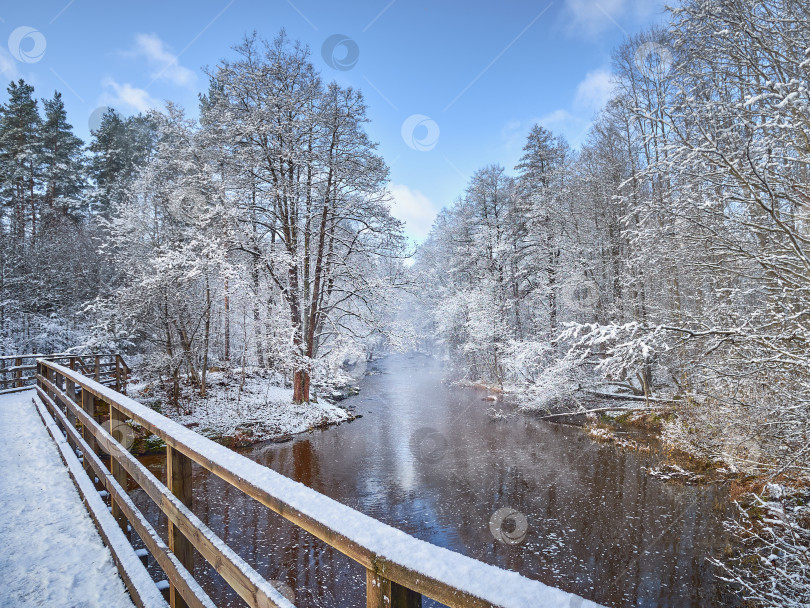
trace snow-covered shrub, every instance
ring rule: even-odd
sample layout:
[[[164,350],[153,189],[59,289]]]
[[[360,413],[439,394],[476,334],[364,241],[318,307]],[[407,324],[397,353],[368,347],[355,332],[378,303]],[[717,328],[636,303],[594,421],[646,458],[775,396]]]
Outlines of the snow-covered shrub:
[[[769,468],[769,460],[763,448],[765,444],[757,426],[751,426],[750,413],[716,402],[701,403],[690,399],[683,402],[678,409],[678,415],[664,421],[662,437],[666,443],[701,458],[721,464],[731,472],[750,474],[761,473]]]
[[[623,382],[649,396],[653,390],[656,376],[660,376],[662,371],[662,355],[671,349],[666,341],[667,329],[660,327],[649,327],[634,321],[621,325],[613,324],[601,325],[593,323],[585,324],[567,323],[559,339],[571,344],[569,354],[578,353],[581,360],[596,359],[595,372],[601,374],[606,380],[614,382]]]
[[[803,608],[810,605],[810,537],[810,493],[770,483],[766,486],[762,495],[756,494],[747,497],[744,504],[736,503],[737,511],[736,516],[726,522],[726,527],[739,541],[739,553],[728,559],[721,560],[716,558],[711,560],[719,569],[721,578],[739,589],[743,598],[763,608]]]
[[[510,341],[507,346],[504,358],[504,367],[509,387],[518,392],[522,409],[548,412],[575,409],[579,403],[576,397],[576,391],[582,387],[586,374],[579,359],[575,356],[568,355],[560,357],[557,348],[545,342],[529,341]]]
[[[15,312],[6,317],[3,325],[0,345],[4,354],[50,353],[63,352],[80,352],[87,349],[82,349],[81,345],[86,342],[91,332],[91,328],[82,320],[77,320],[75,314],[68,317],[56,313],[46,314]]]
[[[318,388],[319,392],[328,394],[333,390],[355,384],[364,374],[366,367],[366,359],[367,355],[364,347],[353,341],[347,340],[338,342],[328,353],[316,360],[311,362],[311,379],[313,385]]]

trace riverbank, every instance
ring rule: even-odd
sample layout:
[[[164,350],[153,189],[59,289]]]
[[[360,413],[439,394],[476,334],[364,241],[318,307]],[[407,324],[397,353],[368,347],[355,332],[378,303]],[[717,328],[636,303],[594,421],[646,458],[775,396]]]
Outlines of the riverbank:
[[[263,442],[239,451],[243,455],[348,506],[440,546],[522,574],[609,606],[648,604],[664,608],[699,608],[735,606],[718,595],[716,577],[706,565],[706,555],[718,555],[726,543],[714,504],[724,498],[723,488],[660,483],[646,478],[643,468],[659,460],[646,454],[628,453],[590,441],[580,429],[545,423],[535,416],[518,415],[503,394],[493,403],[494,394],[452,385],[443,362],[420,356],[394,355],[368,363],[367,375],[357,381],[361,393],[337,404],[364,417],[322,432],[306,433],[282,444]],[[255,511],[241,492],[224,492],[217,477],[195,470],[195,500],[200,512],[212,518],[213,528],[225,531],[229,545],[243,555],[262,555],[273,568],[267,576],[281,578],[297,592],[296,605],[307,608],[330,605],[364,605],[365,577],[315,539],[303,545],[300,534],[277,518],[263,519],[257,529]],[[493,533],[492,517],[507,507],[517,510],[529,522],[525,537],[507,545]],[[313,594],[299,594],[297,590],[308,588],[312,570],[299,566],[317,554],[319,570],[330,574]],[[228,604],[224,589],[215,586],[205,588],[216,604]],[[508,419],[493,420],[488,410],[503,410]],[[165,458],[159,455],[146,461],[165,466]]]
[[[723,461],[709,459],[684,449],[667,441],[663,434],[668,424],[677,424],[677,415],[672,409],[665,408],[652,411],[644,409],[633,410],[619,409],[614,411],[610,410],[587,416],[582,426],[591,438],[599,442],[610,443],[621,449],[646,453],[655,452],[662,456],[662,464],[646,469],[649,475],[667,481],[691,484],[732,481],[746,476],[733,472]]]
[[[130,385],[128,394],[143,404],[210,439],[229,447],[245,447],[264,441],[282,442],[291,440],[293,435],[350,421],[356,417],[351,411],[322,397],[305,404],[295,404],[292,399],[293,390],[279,385],[282,379],[268,372],[254,372],[242,374],[237,370],[209,372],[206,395],[202,396],[190,386],[184,386],[177,404],[170,401],[171,388],[158,382],[136,382]],[[163,448],[158,438],[141,435],[136,427],[136,436],[133,452],[143,454]],[[341,391],[334,389],[329,394],[342,395]]]
[[[665,458],[661,464],[647,469],[647,473],[666,482],[691,485],[722,484],[727,488],[730,513],[724,522],[733,540],[720,555],[706,556],[717,569],[721,579],[745,599],[745,606],[763,606],[796,607],[810,605],[810,480],[796,474],[786,475],[773,464],[750,459],[759,453],[753,443],[737,446],[736,452],[727,448],[712,459],[690,448],[694,442],[678,442],[683,433],[683,422],[674,410],[636,411],[607,412],[589,418],[584,426],[590,437],[598,441],[614,444],[621,449],[642,452],[658,451]],[[695,428],[686,430],[695,435]]]
[[[737,605],[749,608],[794,608],[810,606],[810,481],[806,459],[806,444],[778,440],[774,434],[763,436],[752,423],[758,413],[687,400],[656,399],[634,404],[626,397],[589,393],[579,404],[577,413],[550,413],[540,416],[544,421],[581,427],[592,440],[649,458],[651,463],[643,467],[645,474],[672,486],[690,487],[697,493],[715,493],[713,510],[721,520],[728,539],[724,547],[704,553]],[[483,399],[503,397],[490,387],[478,385],[488,393]],[[491,409],[490,417],[494,420],[505,418],[504,411]],[[537,408],[518,407],[518,411],[529,412]]]

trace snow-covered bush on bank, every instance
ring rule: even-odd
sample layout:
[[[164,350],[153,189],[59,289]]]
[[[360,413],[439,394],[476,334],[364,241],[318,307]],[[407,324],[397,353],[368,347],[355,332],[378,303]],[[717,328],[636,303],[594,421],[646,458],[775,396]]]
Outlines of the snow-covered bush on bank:
[[[284,376],[269,371],[247,370],[236,368],[228,371],[209,372],[207,396],[202,397],[195,391],[183,392],[179,403],[173,404],[167,396],[166,388],[160,384],[141,382],[130,387],[130,394],[137,400],[206,436],[219,439],[225,438],[241,445],[298,433],[311,429],[339,423],[351,419],[351,415],[344,409],[334,405],[326,399],[319,399],[308,404],[294,404],[292,389],[284,386]]]
[[[92,335],[92,329],[84,317],[76,312],[71,317],[65,317],[60,314],[54,313],[47,315],[32,313],[17,312],[6,316],[0,331],[0,347],[2,354],[44,353],[90,351],[86,346]]]
[[[678,414],[664,421],[661,437],[665,443],[706,461],[713,462],[730,473],[747,475],[766,474],[772,467],[775,457],[769,455],[766,445],[757,425],[752,424],[751,419],[752,412],[741,413],[739,408],[728,407],[716,402],[699,403],[690,399],[680,403],[677,409]]]
[[[516,393],[516,397],[521,409],[546,413],[555,413],[574,410],[579,406],[578,391],[582,386],[590,384],[587,371],[576,356],[568,356],[560,357],[556,348],[544,342],[525,342],[511,341],[506,347],[504,355],[504,368],[510,391]]]
[[[745,599],[762,608],[804,608],[810,604],[810,505],[810,493],[806,489],[798,490],[769,482],[762,493],[754,493],[745,497],[742,503],[734,503],[737,510],[735,517],[727,522],[728,531],[740,540],[737,553],[724,559],[711,559],[718,568],[721,577],[737,589]]]
[[[357,384],[364,375],[367,368],[368,351],[366,345],[352,340],[340,340],[326,353],[316,361],[312,361],[312,382],[315,395],[328,397],[333,393]]]
[[[652,396],[656,376],[660,376],[666,371],[661,362],[662,357],[669,349],[666,339],[667,331],[660,327],[646,327],[636,321],[620,325],[614,324],[607,325],[568,323],[559,338],[560,342],[569,345],[568,358],[577,353],[581,362],[591,360],[594,366],[594,373],[602,377],[607,381],[623,386],[635,392],[648,396]]]

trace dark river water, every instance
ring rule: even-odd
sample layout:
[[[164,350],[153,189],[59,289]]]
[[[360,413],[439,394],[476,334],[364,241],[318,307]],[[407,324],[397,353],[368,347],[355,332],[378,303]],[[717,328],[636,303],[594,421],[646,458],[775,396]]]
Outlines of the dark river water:
[[[440,366],[429,358],[414,356],[392,356],[370,364],[359,395],[342,403],[364,417],[348,424],[297,436],[291,443],[257,445],[242,454],[341,502],[419,538],[561,588],[609,606],[680,607],[729,605],[706,557],[717,553],[727,543],[720,522],[726,494],[721,486],[689,486],[667,483],[648,475],[644,469],[660,461],[660,456],[626,451],[592,441],[581,429],[547,423],[498,404],[510,415],[504,420],[491,421],[483,391],[447,386]],[[297,607],[365,606],[365,572],[360,566],[195,465],[193,511],[265,577],[288,585],[294,592]],[[198,555],[196,575],[218,606],[240,606],[242,602]],[[165,521],[141,490],[132,495],[159,529],[165,530]],[[162,456],[142,459],[159,475],[165,466]],[[516,514],[499,525],[506,508]]]

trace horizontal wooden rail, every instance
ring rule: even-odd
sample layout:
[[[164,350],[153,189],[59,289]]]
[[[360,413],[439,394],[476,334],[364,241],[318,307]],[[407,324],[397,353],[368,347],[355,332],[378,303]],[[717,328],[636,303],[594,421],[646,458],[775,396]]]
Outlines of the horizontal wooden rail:
[[[133,479],[160,508],[172,523],[179,528],[201,554],[213,565],[219,573],[243,598],[251,606],[292,606],[277,591],[226,545],[141,464],[111,435],[88,414],[70,399],[68,395],[47,378],[42,378],[43,386],[61,403],[66,405],[93,435],[98,445],[125,469]],[[183,583],[176,573],[166,572],[171,582]],[[189,606],[199,605],[195,600],[181,593]],[[46,392],[42,400],[51,399]],[[183,568],[182,574],[188,574]]]
[[[58,363],[62,362],[72,369],[107,384],[115,386],[116,391],[126,392],[126,384],[131,371],[121,355],[117,353],[103,353],[88,355],[79,355],[67,353],[45,354],[27,354],[0,356],[0,394],[26,390],[36,384],[36,360],[42,358]],[[13,362],[9,366],[6,362]]]
[[[87,461],[113,497],[128,521],[139,521],[133,527],[156,558],[169,579],[177,601],[172,605],[204,606],[206,598],[193,591],[187,577],[193,570],[193,546],[250,606],[293,606],[195,516],[191,509],[191,460],[367,568],[367,608],[413,608],[421,605],[422,594],[450,607],[475,607],[532,608],[577,606],[597,607],[593,602],[420,540],[350,508],[221,446],[98,382],[50,360],[38,359],[38,394],[54,410],[65,408],[67,415],[60,417],[61,424],[69,424],[70,414],[80,422],[86,434],[70,433],[74,441],[90,454],[93,441],[111,455],[111,473],[100,469],[100,462],[90,456]],[[98,400],[109,404],[112,419],[131,419],[167,443],[168,485],[162,484],[95,420],[92,413]],[[169,519],[169,550],[152,538],[143,518],[122,491],[128,473]],[[77,404],[73,387],[81,388],[82,398]]]
[[[36,359],[40,358],[55,359],[67,359],[73,357],[86,357],[84,358],[105,357],[114,356],[114,353],[107,352],[89,353],[81,354],[65,352],[66,353],[36,353],[22,354],[0,355],[0,361],[15,359],[20,357],[25,358],[32,358]]]

